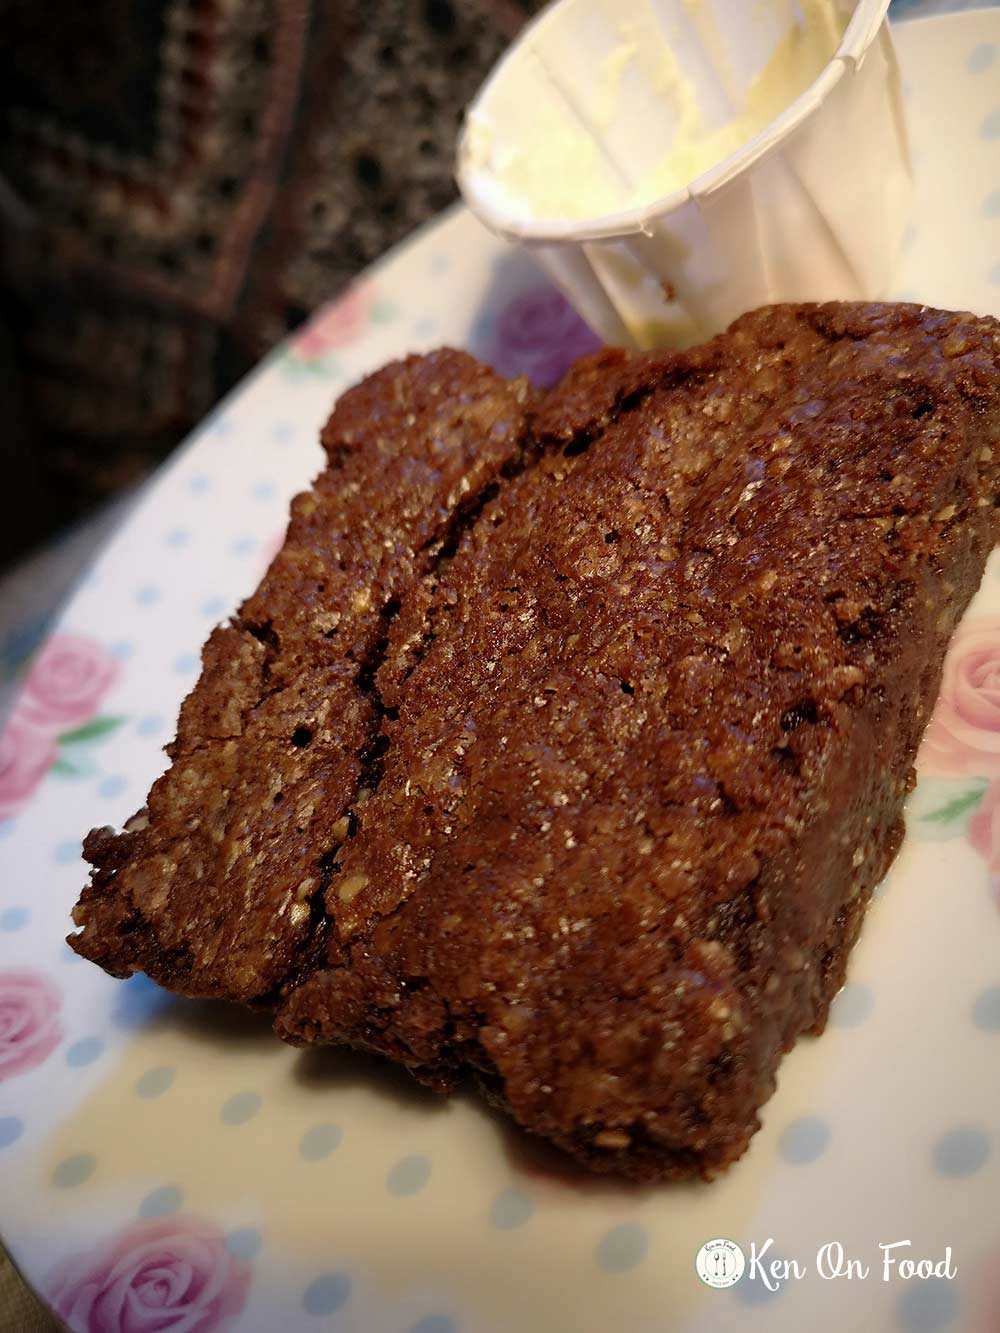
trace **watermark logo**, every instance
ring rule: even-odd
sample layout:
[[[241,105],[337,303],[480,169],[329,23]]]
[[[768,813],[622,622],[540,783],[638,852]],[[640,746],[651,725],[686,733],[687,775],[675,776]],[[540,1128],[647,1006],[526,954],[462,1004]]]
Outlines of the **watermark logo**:
[[[775,1240],[770,1236],[762,1245],[751,1239],[747,1255],[734,1241],[718,1237],[702,1245],[695,1258],[695,1269],[701,1281],[711,1288],[724,1289],[733,1286],[745,1276],[748,1283],[756,1282],[768,1292],[777,1292],[785,1282],[804,1279],[810,1271],[808,1262],[777,1257],[770,1253]],[[876,1266],[849,1255],[839,1240],[820,1245],[815,1257],[815,1273],[822,1280],[867,1280],[875,1270],[883,1282],[938,1279],[953,1280],[958,1272],[950,1246],[945,1246],[943,1257],[912,1257],[912,1241],[905,1239],[891,1242],[877,1242],[882,1261]]]
[[[741,1247],[731,1240],[724,1238],[716,1238],[703,1244],[696,1255],[695,1268],[698,1276],[707,1286],[718,1289],[728,1288],[736,1284],[742,1278],[746,1264],[745,1257]]]

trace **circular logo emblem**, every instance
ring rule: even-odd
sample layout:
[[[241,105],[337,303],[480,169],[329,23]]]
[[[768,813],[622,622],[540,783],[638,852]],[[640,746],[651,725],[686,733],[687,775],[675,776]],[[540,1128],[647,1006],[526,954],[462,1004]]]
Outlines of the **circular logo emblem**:
[[[716,1238],[703,1244],[696,1255],[695,1266],[698,1277],[709,1287],[720,1289],[731,1287],[737,1283],[743,1275],[745,1268],[745,1257],[739,1245],[727,1238]]]

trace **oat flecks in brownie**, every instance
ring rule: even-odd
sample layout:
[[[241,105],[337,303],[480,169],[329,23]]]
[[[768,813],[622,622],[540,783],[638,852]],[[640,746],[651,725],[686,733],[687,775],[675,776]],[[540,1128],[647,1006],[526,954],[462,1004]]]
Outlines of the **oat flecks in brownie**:
[[[831,305],[760,310],[689,354],[591,357],[540,403],[452,353],[386,370],[342,401],[325,436],[332,467],[298,506],[288,543],[260,590],[206,654],[206,675],[185,707],[173,767],[152,792],[148,828],[90,841],[97,872],[81,903],[77,949],[119,974],[138,967],[184,992],[268,999],[285,1038],[344,1042],[384,1052],[442,1088],[469,1072],[522,1123],[596,1168],[652,1179],[714,1174],[745,1150],[782,1054],[801,1032],[821,1029],[870,896],[902,836],[901,807],[951,631],[978,583],[995,531],[1000,472],[1000,340],[995,322],[908,307]],[[452,445],[438,444],[436,415],[458,386],[483,420],[455,406]],[[400,402],[417,400],[447,365],[453,378],[411,424]],[[438,448],[433,469],[399,464]]]
[[[312,491],[295,499],[287,539],[264,579],[230,625],[214,631],[204,650],[202,676],[182,710],[170,768],[151,790],[144,826],[115,840],[105,830],[90,836],[86,850],[96,869],[74,917],[84,928],[73,947],[119,976],[139,969],[184,994],[259,1000],[273,992],[305,959],[324,927],[322,899],[364,783],[377,766],[382,708],[370,676],[403,591],[434,567],[469,506],[475,505],[504,472],[521,465],[526,384],[507,383],[463,353],[443,352],[388,367],[342,397],[322,436],[329,462]]]

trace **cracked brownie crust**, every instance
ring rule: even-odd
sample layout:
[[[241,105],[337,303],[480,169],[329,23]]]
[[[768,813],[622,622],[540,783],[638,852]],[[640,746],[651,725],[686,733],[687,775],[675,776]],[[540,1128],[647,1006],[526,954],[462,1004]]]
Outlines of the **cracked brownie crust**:
[[[580,363],[548,397],[501,379],[463,354],[447,351],[388,367],[342,398],[322,436],[330,465],[295,504],[287,541],[258,591],[206,645],[202,678],[183,708],[170,768],[126,832],[95,831],[85,845],[95,870],[76,910],[75,949],[118,976],[140,969],[174,990],[269,1005],[286,1040],[340,1042],[385,1053],[442,1090],[470,1074],[525,1127],[563,1146],[590,1167],[650,1179],[714,1174],[745,1150],[782,1055],[802,1031],[821,1031],[871,892],[896,853],[914,754],[935,695],[947,640],[977,585],[995,533],[1000,474],[1000,335],[994,322],[907,306],[824,306],[759,310],[707,345],[679,355],[603,353]]]

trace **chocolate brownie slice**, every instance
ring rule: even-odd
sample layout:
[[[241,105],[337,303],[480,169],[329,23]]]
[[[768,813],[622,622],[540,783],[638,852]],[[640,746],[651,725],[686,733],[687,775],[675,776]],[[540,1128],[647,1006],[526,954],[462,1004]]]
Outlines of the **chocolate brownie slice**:
[[[274,1005],[279,1033],[292,1041],[334,1041],[384,1052],[441,1089],[470,1074],[521,1123],[596,1168],[652,1179],[714,1174],[746,1149],[782,1054],[802,1031],[821,1031],[871,892],[897,851],[915,751],[933,701],[947,640],[976,586],[995,535],[1000,484],[1000,329],[994,322],[907,306],[823,306],[758,310],[703,347],[678,355],[604,353],[581,363],[541,402],[454,353],[391,367],[342,400],[324,436],[332,465],[296,507],[288,542],[259,591],[208,645],[204,677],[183,711],[173,767],[153,790],[145,828],[89,838],[94,879],[79,903],[74,947],[120,976],[138,968],[184,993],[229,995]]]
[[[323,898],[363,789],[377,770],[383,712],[373,688],[373,673],[393,610],[453,543],[455,526],[520,459],[525,440],[526,383],[505,381],[461,352],[441,352],[388,367],[343,396],[322,435],[328,463],[311,491],[295,498],[285,543],[260,586],[230,624],[215,630],[204,649],[202,675],[181,711],[169,769],[152,787],[147,806],[118,837],[106,829],[92,832],[84,848],[96,871],[75,915],[84,928],[72,945],[118,976],[140,969],[180,993],[257,1002],[277,991],[303,959],[325,918]]]

